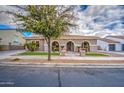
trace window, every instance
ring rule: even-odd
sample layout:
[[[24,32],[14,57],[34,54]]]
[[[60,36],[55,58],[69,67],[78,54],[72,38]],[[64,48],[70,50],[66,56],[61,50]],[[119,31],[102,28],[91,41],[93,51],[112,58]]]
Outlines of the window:
[[[84,51],[88,52],[90,51],[90,44],[86,41],[84,42],[83,42],[81,46],[82,50],[86,50]]]
[[[12,39],[13,43],[19,43],[19,37],[16,35],[14,35]]]
[[[37,46],[39,47],[39,41],[36,41]]]
[[[59,43],[56,41],[55,40],[52,44],[52,51],[55,52],[55,51],[59,51]]]

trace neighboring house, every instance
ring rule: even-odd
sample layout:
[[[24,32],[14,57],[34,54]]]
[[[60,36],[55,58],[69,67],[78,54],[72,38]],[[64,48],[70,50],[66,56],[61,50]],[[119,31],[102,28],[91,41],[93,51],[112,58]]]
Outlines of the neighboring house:
[[[120,45],[121,44],[117,41],[112,40],[103,38],[99,39],[97,42],[98,46],[100,46],[101,50],[106,51],[119,51],[119,48],[118,48]]]
[[[2,39],[0,37],[0,43]]]
[[[124,36],[107,36],[107,37],[99,39],[97,43],[98,45],[99,47],[100,45],[101,50],[108,51],[124,51]]]
[[[120,51],[124,51],[124,36],[107,36],[106,38],[116,41],[118,41],[120,44],[119,48],[118,46],[119,50]]]
[[[25,39],[23,38],[24,36],[19,32],[15,30],[17,29],[9,25],[0,25],[0,39],[1,37],[0,43],[1,49],[0,50],[11,50],[24,49]]]
[[[55,39],[51,41],[51,50],[54,51],[59,51],[63,50],[66,51],[70,51],[79,52],[81,48],[82,49],[86,51],[97,51],[98,47],[97,45],[97,41],[99,38],[95,36],[88,36],[72,35],[65,35],[57,39]],[[36,35],[34,36],[24,38],[26,39],[26,42],[33,41],[37,43],[39,47],[39,50],[42,51],[46,51],[48,50],[48,46],[44,38],[44,37]]]

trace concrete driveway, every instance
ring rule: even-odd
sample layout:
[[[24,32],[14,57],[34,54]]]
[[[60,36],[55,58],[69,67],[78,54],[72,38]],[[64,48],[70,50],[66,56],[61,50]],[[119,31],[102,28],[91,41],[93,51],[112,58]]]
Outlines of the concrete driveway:
[[[5,87],[9,86],[14,87],[116,87],[124,87],[124,69],[122,68],[62,68],[44,67],[11,67],[1,66],[0,69],[0,86],[5,86]]]
[[[108,53],[115,56],[120,56],[124,57],[124,51],[119,51],[121,52],[117,51],[103,51],[99,50],[98,52]]]
[[[15,55],[15,54],[24,52],[26,50],[10,50],[8,51],[0,51],[0,59],[8,57],[8,56]]]
[[[109,53],[119,54],[124,55],[124,51],[120,52],[111,52]]]

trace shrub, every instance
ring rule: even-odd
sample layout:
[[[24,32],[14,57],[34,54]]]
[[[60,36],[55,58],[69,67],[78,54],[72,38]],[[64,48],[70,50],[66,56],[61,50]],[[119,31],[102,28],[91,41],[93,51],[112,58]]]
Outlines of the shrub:
[[[29,51],[34,51],[38,48],[37,43],[36,43],[32,41],[33,42],[30,42],[26,43],[26,45]]]
[[[14,58],[13,61],[20,61],[22,59],[18,58]]]

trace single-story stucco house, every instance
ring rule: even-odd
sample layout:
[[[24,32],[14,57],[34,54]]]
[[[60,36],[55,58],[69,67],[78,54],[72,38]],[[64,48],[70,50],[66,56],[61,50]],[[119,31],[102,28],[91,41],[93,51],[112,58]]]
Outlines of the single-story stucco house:
[[[24,36],[19,32],[15,30],[17,29],[9,25],[0,25],[0,50],[11,50],[24,49],[24,48],[25,41]]]
[[[124,36],[107,36],[106,38],[119,42],[120,44],[118,47],[118,51],[124,51]]]
[[[111,40],[110,39],[102,38],[103,39],[99,39],[97,42],[98,45],[100,46],[101,50],[106,51],[118,51],[118,46],[121,44],[117,41]]]
[[[70,51],[79,52],[81,48],[82,49],[86,51],[97,51],[98,48],[97,41],[99,38],[100,37],[92,36],[88,36],[72,35],[64,35],[62,36],[61,37],[57,39],[53,39],[51,42],[51,50],[54,51],[59,51],[63,50],[66,51]],[[48,46],[44,38],[44,37],[36,35],[35,36],[27,37],[25,37],[26,41],[27,42],[28,42],[32,41],[37,43],[39,47],[38,51],[39,50],[42,51],[46,51],[48,50]]]

